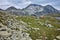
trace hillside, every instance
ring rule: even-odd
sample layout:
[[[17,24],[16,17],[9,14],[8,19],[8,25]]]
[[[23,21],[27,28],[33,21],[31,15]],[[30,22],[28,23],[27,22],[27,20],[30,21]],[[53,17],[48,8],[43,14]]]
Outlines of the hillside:
[[[33,16],[18,16],[9,14],[2,12],[0,12],[0,36],[1,34],[0,39],[7,40],[46,40],[44,39],[48,40],[52,40],[57,39],[55,40],[60,40],[60,20],[57,20],[56,18],[49,16],[42,16],[38,18]]]
[[[30,36],[29,38],[29,34],[26,32],[24,31],[27,30],[27,26],[28,26],[25,22],[21,21],[19,21],[15,18],[18,17],[18,16],[13,15],[2,12],[0,12],[0,40],[32,40]]]

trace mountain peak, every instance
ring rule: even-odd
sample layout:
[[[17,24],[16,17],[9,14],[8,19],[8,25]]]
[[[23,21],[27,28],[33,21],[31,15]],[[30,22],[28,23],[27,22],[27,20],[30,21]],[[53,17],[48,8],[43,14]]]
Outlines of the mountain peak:
[[[44,7],[49,8],[55,8],[51,6],[51,5],[47,5]]]
[[[42,5],[34,4],[30,4],[24,9],[31,7],[31,6],[36,7],[36,6],[39,7],[44,7]]]
[[[0,9],[0,10],[4,10],[2,9]]]
[[[9,10],[16,10],[18,9],[13,6],[10,7],[6,9]]]
[[[30,6],[40,6],[42,5],[34,4],[30,4]]]
[[[50,7],[52,6],[50,5],[45,5]]]

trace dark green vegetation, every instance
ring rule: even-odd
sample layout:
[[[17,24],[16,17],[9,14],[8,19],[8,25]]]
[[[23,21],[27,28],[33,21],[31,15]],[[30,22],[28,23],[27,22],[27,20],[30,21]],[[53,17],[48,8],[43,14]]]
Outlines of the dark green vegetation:
[[[17,19],[19,22],[21,20],[28,24],[28,28],[29,30],[25,31],[30,34],[30,36],[33,40],[36,40],[36,39],[43,39],[44,38],[48,40],[53,40],[54,39],[60,40],[55,37],[60,35],[60,30],[57,29],[60,29],[60,20],[58,20],[53,17],[50,16],[45,16],[42,19],[41,17],[38,19],[36,17],[33,16],[18,16],[16,17],[15,15],[13,18],[12,15],[9,15],[7,16],[7,14],[4,14],[4,13],[0,12],[0,21],[2,24],[7,25],[6,21],[7,21],[7,19],[14,19],[15,16],[15,19]],[[16,28],[16,30],[20,30]],[[29,28],[30,28],[30,29]]]

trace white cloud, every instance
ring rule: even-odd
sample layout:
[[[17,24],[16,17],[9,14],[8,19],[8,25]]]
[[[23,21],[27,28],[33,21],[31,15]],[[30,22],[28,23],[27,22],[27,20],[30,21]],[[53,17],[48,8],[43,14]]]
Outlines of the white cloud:
[[[28,5],[32,3],[30,0],[0,0],[0,8],[5,9],[10,6],[14,6],[18,8],[23,8]]]
[[[29,4],[31,4],[31,3],[39,4],[39,5],[52,5],[52,6],[55,6],[57,8],[56,5],[60,7],[59,5],[60,1],[58,0],[59,1],[59,3],[57,2],[57,0],[0,0],[0,8],[5,9],[11,6],[15,6],[16,8],[23,8],[29,5]],[[57,3],[58,3],[58,4]]]
[[[59,10],[60,10],[60,4],[59,6],[60,1],[59,1],[52,2],[54,1],[48,3],[42,4],[40,5],[46,6],[47,5],[51,5],[55,8]]]
[[[32,3],[31,1],[27,0],[22,0],[21,3],[20,2],[17,6],[21,8],[23,8]]]

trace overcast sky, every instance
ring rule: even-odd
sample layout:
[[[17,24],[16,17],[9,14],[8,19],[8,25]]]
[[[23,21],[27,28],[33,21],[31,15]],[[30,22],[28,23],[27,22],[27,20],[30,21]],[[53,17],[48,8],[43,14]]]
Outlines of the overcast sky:
[[[29,5],[30,4],[35,4],[44,5],[42,6],[47,5],[51,5],[57,9],[60,10],[60,0],[0,0],[0,7],[1,9],[5,9],[11,6],[13,6],[17,8],[21,8],[20,9],[25,7]]]

